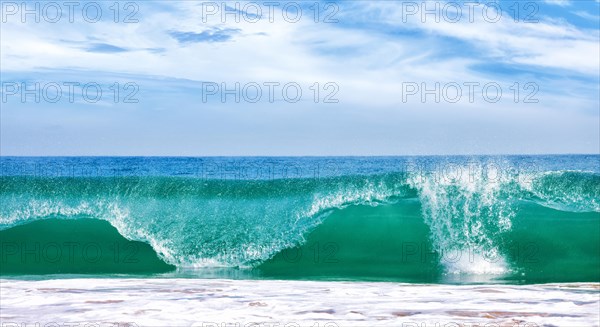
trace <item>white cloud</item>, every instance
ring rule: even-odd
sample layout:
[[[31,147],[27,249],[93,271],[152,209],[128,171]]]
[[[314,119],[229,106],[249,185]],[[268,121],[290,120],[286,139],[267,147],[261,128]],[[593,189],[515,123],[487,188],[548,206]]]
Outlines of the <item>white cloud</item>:
[[[524,148],[536,150],[543,138],[581,141],[599,130],[590,123],[588,108],[594,108],[598,101],[581,90],[585,82],[568,80],[559,75],[598,78],[600,52],[597,30],[582,29],[559,20],[544,19],[538,23],[516,23],[511,19],[503,19],[494,24],[483,20],[479,8],[474,22],[422,22],[416,15],[403,24],[401,6],[394,2],[355,2],[340,11],[340,24],[316,24],[309,18],[294,24],[284,21],[277,10],[274,24],[261,19],[258,23],[213,21],[204,24],[196,1],[169,2],[170,11],[157,11],[150,5],[140,5],[140,24],[117,24],[107,21],[91,24],[25,24],[10,22],[2,25],[1,63],[3,71],[36,73],[42,67],[59,70],[72,68],[81,72],[80,79],[93,79],[94,75],[85,72],[123,73],[158,76],[185,79],[192,81],[242,82],[293,81],[308,85],[332,81],[340,84],[340,106],[323,108],[304,104],[299,109],[263,108],[251,112],[255,115],[261,114],[266,123],[248,113],[218,114],[208,117],[196,112],[178,120],[172,117],[154,122],[158,127],[165,120],[173,123],[168,140],[179,134],[203,139],[218,138],[241,142],[247,138],[266,145],[272,136],[290,133],[299,144],[309,125],[323,131],[310,137],[312,141],[331,139],[323,142],[343,154],[353,133],[359,133],[356,151],[371,151],[369,144],[377,140],[377,153],[392,153],[396,142],[410,145],[411,153],[419,153],[435,142],[441,142],[430,153],[448,148],[453,152],[464,152],[460,147],[487,149],[489,144],[496,144],[497,151],[508,152],[520,141]],[[500,65],[527,67],[530,77],[540,83],[540,103],[526,106],[506,100],[496,105],[462,102],[455,105],[401,101],[402,82],[427,83],[457,81],[498,82],[507,88],[517,81],[522,83],[530,81],[521,76],[493,73],[494,68]],[[238,28],[242,31],[225,42],[180,43],[168,33],[174,31],[199,33],[213,27]],[[119,53],[88,52],[83,44],[104,43],[132,50]],[[265,135],[254,135],[248,121],[261,126]],[[243,136],[241,141],[226,133],[238,133]],[[167,107],[170,99],[152,105]],[[485,66],[489,71],[477,70],[474,66]],[[494,139],[506,140],[504,144],[495,143]],[[532,131],[529,127],[534,124],[541,127]],[[143,49],[164,49],[160,51],[148,51]],[[423,136],[431,132],[430,140]],[[304,145],[309,151],[312,144]],[[178,144],[186,144],[183,138]]]
[[[476,47],[485,55],[490,55],[500,62],[509,63],[525,64],[549,68],[570,70],[579,73],[595,76],[600,68],[600,64],[597,59],[600,55],[598,44],[599,30],[582,30],[561,21],[542,20],[537,23],[516,22],[512,19],[507,17],[495,22],[483,18],[482,7],[477,7],[473,16],[474,22],[464,19],[456,23],[442,19],[436,23],[432,18],[424,21],[420,15],[406,16],[401,6],[390,4],[383,9],[375,8],[383,13],[382,20],[395,28],[402,29],[409,27],[427,32],[438,36],[451,37]],[[367,7],[373,9],[372,5]]]
[[[569,0],[544,0],[544,2],[548,4],[555,5],[563,7],[569,6],[571,5],[571,1]]]
[[[594,15],[584,11],[576,11],[572,13],[584,19],[585,19],[598,22],[599,20],[600,22],[600,15]]]

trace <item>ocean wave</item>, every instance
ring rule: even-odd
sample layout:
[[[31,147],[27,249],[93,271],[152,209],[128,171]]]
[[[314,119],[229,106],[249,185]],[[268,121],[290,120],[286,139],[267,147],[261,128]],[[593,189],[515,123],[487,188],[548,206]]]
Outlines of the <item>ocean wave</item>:
[[[180,177],[70,177],[52,178],[8,176],[0,177],[0,196],[3,205],[0,209],[0,230],[42,219],[55,218],[65,219],[94,218],[108,221],[127,239],[149,243],[164,261],[179,267],[255,267],[282,251],[304,244],[307,235],[321,224],[332,213],[353,206],[392,206],[406,200],[419,201],[422,218],[429,228],[429,239],[435,251],[442,252],[471,250],[478,257],[503,254],[503,236],[510,232],[521,201],[530,201],[542,206],[568,212],[600,212],[600,174],[579,171],[560,171],[539,173],[526,180],[517,175],[491,180],[487,178],[488,172],[476,171],[448,178],[430,173],[389,173],[385,174],[341,176],[318,179],[240,180],[209,180]],[[492,264],[479,260],[479,264],[443,263],[448,274],[500,274],[512,271],[509,258],[503,257]]]

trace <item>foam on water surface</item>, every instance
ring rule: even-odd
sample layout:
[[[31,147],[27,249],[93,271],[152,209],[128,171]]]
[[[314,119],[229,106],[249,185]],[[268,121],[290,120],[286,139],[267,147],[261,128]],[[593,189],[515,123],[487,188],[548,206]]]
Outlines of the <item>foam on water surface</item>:
[[[40,325],[47,326],[131,326],[379,326],[599,326],[600,283],[545,284],[537,285],[477,285],[465,286],[386,283],[350,282],[277,281],[170,279],[65,279],[29,281],[2,279],[0,291],[2,308],[0,316],[2,326]]]

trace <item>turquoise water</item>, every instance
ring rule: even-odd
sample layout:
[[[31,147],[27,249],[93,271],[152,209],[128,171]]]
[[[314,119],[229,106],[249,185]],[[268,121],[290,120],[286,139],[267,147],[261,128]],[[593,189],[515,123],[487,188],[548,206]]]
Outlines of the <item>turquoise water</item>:
[[[0,260],[0,274],[13,277],[52,274],[64,274],[164,276],[334,280],[360,280],[447,283],[497,282],[501,283],[600,282],[600,156],[581,156],[290,158],[29,158],[3,157],[0,181]]]

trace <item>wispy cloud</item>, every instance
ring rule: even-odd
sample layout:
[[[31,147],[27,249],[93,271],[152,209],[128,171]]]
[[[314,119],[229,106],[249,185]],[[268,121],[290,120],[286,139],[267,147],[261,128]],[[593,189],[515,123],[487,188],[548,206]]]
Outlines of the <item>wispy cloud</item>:
[[[118,53],[130,51],[128,49],[109,44],[103,43],[93,43],[86,47],[85,50],[89,52],[106,53]]]
[[[360,11],[365,12],[380,12],[379,21],[388,25],[383,30],[409,30],[408,36],[421,32],[423,37],[437,36],[441,38],[452,38],[477,49],[476,53],[470,52],[464,55],[470,57],[474,54],[481,59],[488,57],[495,61],[564,70],[581,74],[596,75],[600,68],[600,64],[597,59],[600,55],[598,40],[600,35],[598,30],[583,30],[562,20],[545,19],[535,23],[516,22],[510,19],[506,19],[491,23],[483,19],[482,7],[475,9],[475,17],[479,18],[473,22],[465,20],[456,23],[443,20],[437,22],[430,20],[423,22],[420,15],[412,16],[404,23],[402,8],[391,4],[379,5],[369,4]],[[433,47],[438,51],[443,51],[449,47]],[[401,38],[408,38],[405,33]],[[450,55],[461,55],[455,52]],[[438,40],[438,44],[444,44]]]
[[[214,28],[203,31],[199,33],[193,32],[173,31],[169,32],[169,35],[176,39],[181,43],[216,42],[225,42],[231,40],[233,36],[239,34],[241,30],[236,28],[222,28],[214,27]]]
[[[597,22],[600,21],[600,15],[595,15],[585,11],[576,11],[572,13],[575,14],[575,15],[588,20]]]
[[[571,5],[571,1],[569,0],[544,0],[544,2],[548,4],[555,5],[563,7],[569,6]]]

